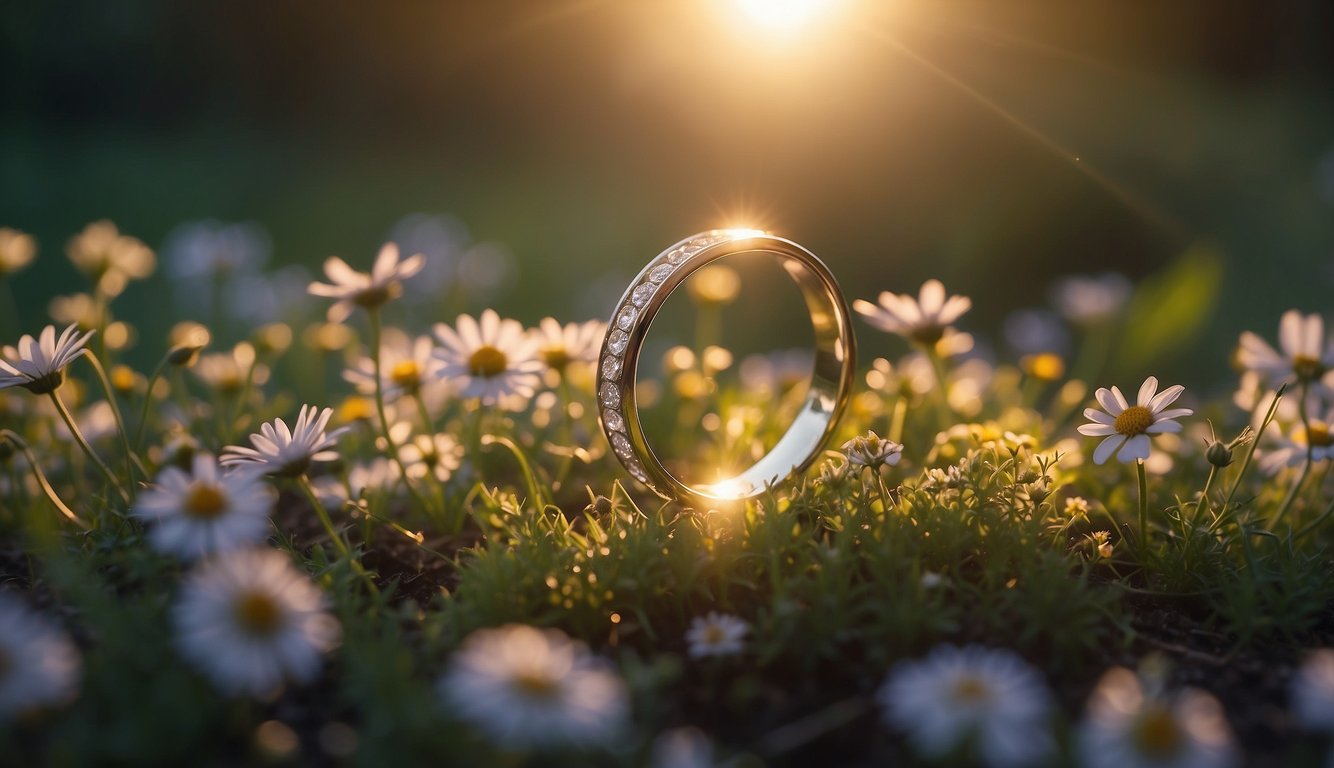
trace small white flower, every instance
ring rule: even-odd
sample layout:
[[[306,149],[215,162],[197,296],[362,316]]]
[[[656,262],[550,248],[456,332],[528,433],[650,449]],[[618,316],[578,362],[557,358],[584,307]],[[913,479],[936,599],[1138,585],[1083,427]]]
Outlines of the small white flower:
[[[932,279],[923,284],[917,297],[907,294],[880,293],[877,305],[861,299],[854,302],[854,309],[864,317],[867,323],[880,330],[896,334],[925,346],[933,345],[940,341],[949,327],[971,308],[971,300],[964,296],[947,296],[945,288],[939,280]]]
[[[152,273],[157,263],[153,251],[138,239],[121,234],[112,222],[104,220],[88,224],[82,232],[70,240],[67,247],[67,254],[76,267],[94,280],[101,292],[109,296],[116,296],[123,292],[129,280],[145,278]]]
[[[445,433],[438,433],[433,435],[419,434],[413,436],[408,442],[400,443],[400,457],[404,464],[408,477],[418,479],[431,475],[441,483],[447,482],[454,471],[459,468],[461,461],[462,447],[452,435]]]
[[[1290,696],[1292,713],[1304,728],[1325,732],[1334,732],[1334,650],[1326,648],[1315,651],[1307,658],[1290,683]]]
[[[716,765],[713,744],[704,732],[695,727],[679,727],[663,733],[654,739],[651,752],[650,764],[651,768],[712,768]]]
[[[500,318],[494,310],[487,309],[477,320],[467,315],[460,315],[454,328],[442,323],[435,324],[434,333],[441,346],[434,351],[441,364],[438,375],[448,381],[454,382],[463,398],[479,398],[483,404],[493,404],[511,396],[527,399],[533,395],[540,384],[543,364],[537,357],[537,344],[518,321]]]
[[[1019,766],[1040,763],[1051,754],[1055,746],[1047,723],[1051,706],[1050,695],[1040,675],[1018,656],[1007,650],[939,645],[923,660],[897,664],[877,694],[887,722],[905,732],[918,751],[930,758],[944,757],[973,737],[981,763],[993,766]]]
[[[1083,435],[1105,437],[1094,451],[1094,463],[1103,464],[1115,453],[1119,461],[1128,462],[1148,459],[1151,452],[1150,435],[1179,432],[1183,426],[1174,419],[1193,414],[1193,410],[1184,408],[1166,409],[1184,393],[1184,387],[1176,385],[1157,393],[1158,380],[1150,375],[1142,384],[1135,405],[1130,405],[1118,387],[1097,389],[1095,396],[1106,412],[1093,408],[1086,408],[1083,415],[1091,421],[1078,427],[1078,431]]]
[[[1287,467],[1296,467],[1305,463],[1309,449],[1312,462],[1317,463],[1334,458],[1334,410],[1321,419],[1308,418],[1306,427],[1299,422],[1293,425],[1288,433],[1279,437],[1274,447],[1266,447],[1263,451],[1260,460],[1260,468],[1267,474],[1272,475]]]
[[[402,281],[418,273],[426,263],[423,255],[417,254],[401,261],[398,247],[393,243],[387,243],[381,249],[369,274],[358,272],[337,256],[326,259],[324,270],[331,283],[312,282],[308,289],[310,294],[337,300],[328,311],[329,322],[343,322],[356,307],[374,308],[402,295]]]
[[[1133,284],[1123,275],[1111,271],[1099,275],[1069,276],[1057,281],[1051,290],[1051,298],[1058,311],[1069,321],[1080,324],[1092,324],[1112,318],[1126,305],[1133,292]]]
[[[562,324],[554,318],[548,317],[542,319],[538,327],[530,331],[537,345],[537,356],[548,369],[562,374],[570,364],[597,362],[603,337],[606,331],[606,323],[599,320]]]
[[[4,277],[20,270],[32,262],[36,252],[36,242],[30,235],[8,228],[0,228],[0,277]]]
[[[6,591],[0,591],[0,723],[28,710],[61,703],[76,695],[81,665],[78,651],[65,633],[26,606],[19,598]]]
[[[300,682],[311,681],[319,672],[323,654],[339,643],[340,626],[326,610],[324,593],[304,574],[297,571],[285,554],[269,548],[232,552],[202,563],[186,578],[173,614],[179,652],[228,694],[266,695],[277,691],[285,678]]]
[[[162,249],[166,272],[175,280],[196,284],[201,281],[225,279],[239,273],[250,273],[259,270],[270,257],[270,239],[262,227],[252,223],[227,223],[211,220],[185,222],[169,232]]]
[[[18,386],[37,394],[45,394],[55,391],[63,382],[65,369],[70,363],[86,354],[85,346],[95,331],[89,331],[79,336],[77,325],[69,325],[57,339],[54,326],[47,325],[36,339],[29,335],[22,336],[17,347],[5,346],[0,352],[0,389]]]
[[[542,630],[523,625],[512,625],[477,631],[464,640],[437,687],[453,714],[472,725],[500,746],[516,748],[569,745],[580,746],[606,744],[616,739],[628,721],[629,698],[626,686],[604,661],[591,655],[585,646],[555,629]]]
[[[234,395],[240,393],[245,387],[248,378],[251,385],[258,386],[267,382],[270,373],[268,367],[256,361],[256,351],[249,342],[240,342],[229,352],[221,352],[200,355],[190,371],[210,388],[221,394]]]
[[[1086,768],[1225,768],[1239,763],[1236,748],[1220,705],[1210,694],[1187,688],[1173,697],[1147,694],[1135,674],[1125,668],[1115,668],[1105,674],[1090,697],[1087,714],[1079,732],[1079,753]]]
[[[333,449],[338,438],[348,430],[347,426],[327,433],[326,428],[333,411],[330,407],[319,411],[315,406],[303,405],[293,428],[289,429],[281,418],[261,424],[261,432],[250,436],[251,447],[233,445],[225,447],[220,460],[222,465],[240,470],[255,471],[278,477],[295,477],[304,473],[312,461],[330,461],[339,457]]]
[[[383,396],[387,402],[394,402],[405,396],[416,394],[437,378],[438,361],[432,356],[433,342],[429,336],[412,337],[396,328],[386,328],[382,337],[380,371],[380,377]],[[358,392],[368,395],[375,393],[375,362],[370,356],[361,356],[343,374],[344,379],[355,386]]]
[[[1241,334],[1237,360],[1246,369],[1260,373],[1274,383],[1293,378],[1305,382],[1319,381],[1329,373],[1334,372],[1334,339],[1326,345],[1323,318],[1317,314],[1303,315],[1297,309],[1286,311],[1280,321],[1279,342],[1282,350],[1281,354],[1257,335],[1248,331]]]
[[[272,490],[251,473],[222,474],[214,457],[204,453],[194,455],[191,474],[169,466],[159,474],[155,485],[141,494],[134,507],[134,515],[154,523],[149,538],[157,550],[193,559],[208,554],[234,550],[263,540],[268,530],[268,513],[275,501]]]
[[[688,654],[693,658],[701,658],[711,656],[725,656],[739,654],[744,650],[744,639],[750,628],[747,622],[734,615],[710,612],[706,615],[694,618],[685,636],[688,646]]]
[[[894,466],[900,461],[903,448],[901,444],[878,436],[872,431],[868,431],[866,435],[852,438],[843,444],[841,449],[854,469],[866,468],[877,470],[884,466]]]

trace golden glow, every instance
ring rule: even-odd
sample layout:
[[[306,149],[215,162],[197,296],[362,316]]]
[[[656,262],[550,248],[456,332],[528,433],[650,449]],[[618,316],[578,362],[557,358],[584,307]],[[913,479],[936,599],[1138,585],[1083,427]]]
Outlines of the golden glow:
[[[752,228],[728,228],[723,230],[726,235],[733,239],[741,239],[760,236],[767,234],[765,230]]]
[[[755,25],[767,28],[790,30],[806,25],[829,12],[837,0],[736,0],[738,7],[748,21]]]

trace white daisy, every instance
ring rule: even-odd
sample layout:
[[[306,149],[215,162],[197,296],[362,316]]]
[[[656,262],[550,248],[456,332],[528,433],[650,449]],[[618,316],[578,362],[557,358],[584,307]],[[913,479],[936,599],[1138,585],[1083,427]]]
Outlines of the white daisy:
[[[1124,668],[1115,668],[1105,674],[1090,697],[1087,714],[1078,734],[1079,753],[1086,768],[1223,768],[1238,764],[1238,754],[1221,707],[1211,695],[1199,690],[1187,689],[1172,697],[1146,692],[1136,674]]]
[[[157,550],[193,559],[208,554],[234,550],[263,540],[268,530],[268,514],[274,502],[273,491],[251,473],[222,474],[214,457],[205,453],[194,454],[191,474],[170,466],[159,474],[155,485],[140,494],[134,508],[134,515],[152,522],[150,540]]]
[[[253,386],[259,386],[268,381],[270,371],[267,366],[256,361],[256,353],[254,347],[248,342],[240,342],[229,352],[203,354],[198,357],[191,369],[192,373],[202,381],[211,389],[221,394],[232,395],[240,393],[246,385],[247,377]]]
[[[554,318],[548,317],[542,319],[538,327],[530,331],[537,347],[537,356],[548,369],[562,374],[569,365],[576,363],[594,363],[598,358],[602,340],[606,330],[606,323],[599,320],[562,324]]]
[[[1299,422],[1293,425],[1288,433],[1279,437],[1275,446],[1264,448],[1260,460],[1260,468],[1267,474],[1275,474],[1284,468],[1300,466],[1305,463],[1309,449],[1312,462],[1319,462],[1334,458],[1334,410],[1321,419],[1309,418],[1305,427]]]
[[[1279,339],[1281,354],[1257,335],[1248,331],[1241,334],[1237,360],[1245,368],[1262,374],[1274,383],[1293,378],[1302,382],[1318,381],[1334,370],[1334,339],[1326,345],[1323,318],[1317,314],[1303,315],[1295,308],[1284,313],[1280,322]]]
[[[230,552],[202,563],[186,578],[173,614],[178,650],[226,693],[263,696],[277,691],[285,678],[300,682],[311,681],[319,672],[323,654],[339,643],[341,627],[325,609],[325,596],[306,575],[297,571],[285,554],[268,548]]]
[[[64,370],[70,363],[86,354],[85,346],[95,331],[89,331],[79,336],[77,325],[69,325],[57,339],[54,326],[47,325],[36,339],[29,335],[22,336],[17,347],[5,346],[0,352],[0,389],[19,386],[37,394],[46,394],[54,391],[64,382]]]
[[[420,479],[430,475],[442,483],[447,482],[454,471],[459,468],[461,461],[462,447],[452,435],[445,433],[438,433],[433,435],[417,434],[405,442],[396,441],[400,446],[400,457],[404,464],[408,477],[415,479]]]
[[[36,242],[30,235],[8,228],[0,228],[0,278],[14,273],[31,263],[36,253]]]
[[[1098,275],[1072,275],[1056,281],[1051,292],[1051,298],[1058,311],[1069,321],[1079,324],[1092,324],[1112,318],[1119,313],[1129,300],[1133,292],[1133,285],[1126,276],[1113,272],[1108,272]]]
[[[358,272],[337,256],[325,260],[324,270],[331,283],[312,282],[307,289],[311,295],[337,299],[328,311],[329,322],[340,322],[346,319],[356,307],[374,308],[402,295],[402,281],[418,273],[424,265],[424,256],[417,254],[401,261],[398,246],[388,242],[381,249],[369,274]]]
[[[17,597],[6,591],[0,591],[0,723],[26,711],[63,702],[76,695],[81,663],[78,651],[64,632],[30,609]]]
[[[744,648],[744,639],[750,628],[747,622],[734,615],[710,612],[706,615],[694,618],[685,636],[688,646],[688,654],[693,658],[701,658],[709,656],[727,656],[741,653]]]
[[[1050,695],[1039,673],[1011,651],[970,646],[939,645],[923,660],[897,664],[877,694],[887,722],[905,732],[918,751],[929,758],[941,758],[973,739],[981,762],[993,766],[1031,765],[1042,761],[1051,754],[1055,746],[1049,729]]]
[[[880,330],[896,334],[925,346],[933,345],[940,341],[949,327],[971,308],[971,300],[964,296],[947,296],[945,288],[939,280],[932,279],[923,284],[917,297],[907,294],[880,293],[877,305],[861,299],[854,302],[854,309],[865,318],[867,323]]]
[[[1304,728],[1325,732],[1334,732],[1334,650],[1326,648],[1315,651],[1305,661],[1290,682],[1291,712]]]
[[[627,724],[629,704],[628,688],[603,660],[591,655],[585,646],[555,629],[544,630],[522,625],[510,625],[499,628],[478,630],[463,641],[437,688],[453,713],[479,730],[500,746],[518,748],[564,745],[576,746],[606,744],[614,740]]]
[[[261,424],[261,432],[250,436],[251,447],[226,446],[220,459],[221,464],[230,468],[257,472],[278,477],[295,477],[304,473],[312,461],[330,461],[339,457],[333,449],[338,438],[347,431],[348,427],[339,428],[329,433],[325,431],[333,410],[329,408],[318,410],[315,406],[303,405],[293,428],[289,429],[281,418]]]
[[[454,328],[442,323],[435,324],[434,333],[441,346],[434,351],[441,364],[437,375],[456,384],[462,398],[479,398],[486,405],[513,396],[529,399],[540,384],[543,364],[537,357],[537,342],[517,320],[500,318],[494,310],[487,309],[477,320],[467,315],[460,315]]]
[[[877,470],[885,466],[896,466],[902,456],[903,447],[900,443],[880,437],[872,431],[868,431],[866,435],[854,437],[843,444],[841,449],[854,469],[867,468]]]
[[[120,295],[130,279],[143,279],[152,273],[157,263],[153,251],[138,239],[121,234],[112,222],[104,220],[88,224],[82,232],[70,240],[67,247],[67,253],[70,259],[79,270],[92,278],[102,293],[111,296]]]
[[[386,328],[382,336],[381,344],[380,376],[383,395],[387,402],[394,402],[402,397],[419,393],[423,387],[434,380],[439,364],[432,355],[433,341],[429,336],[412,337],[396,328]],[[374,360],[368,356],[361,356],[343,374],[344,379],[355,386],[358,392],[368,395],[374,395],[376,385]]]
[[[1096,464],[1103,464],[1115,453],[1119,461],[1128,462],[1148,459],[1151,452],[1150,435],[1180,432],[1183,426],[1174,419],[1193,414],[1193,410],[1185,408],[1167,409],[1184,391],[1184,387],[1176,385],[1157,393],[1158,380],[1150,375],[1142,384],[1135,405],[1130,405],[1118,387],[1097,389],[1095,396],[1106,412],[1093,408],[1086,408],[1083,415],[1092,421],[1077,428],[1080,433],[1087,436],[1101,436],[1105,438],[1095,449],[1093,458]]]

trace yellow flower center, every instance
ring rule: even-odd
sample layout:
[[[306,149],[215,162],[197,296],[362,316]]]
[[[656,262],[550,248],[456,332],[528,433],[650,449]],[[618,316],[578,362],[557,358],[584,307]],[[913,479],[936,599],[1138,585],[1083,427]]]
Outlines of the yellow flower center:
[[[414,360],[404,360],[395,364],[391,369],[389,375],[390,380],[396,385],[407,389],[419,387],[421,382],[420,368]]]
[[[272,635],[281,627],[283,616],[281,608],[277,602],[271,595],[257,591],[249,591],[240,595],[233,604],[233,614],[238,625],[245,631],[253,636],[264,637]]]
[[[703,640],[705,644],[712,645],[720,644],[726,640],[726,633],[723,627],[717,624],[710,624],[705,629],[703,635]]]
[[[570,364],[571,358],[565,346],[558,344],[553,344],[542,349],[541,354],[544,363],[551,369],[557,371],[562,371]]]
[[[963,676],[955,680],[951,688],[952,697],[958,702],[966,704],[977,704],[982,703],[990,699],[992,694],[990,686],[984,681],[972,676]]]
[[[1114,429],[1120,434],[1131,437],[1145,433],[1150,426],[1154,423],[1153,414],[1147,407],[1136,405],[1126,409],[1114,419]]]
[[[558,681],[542,670],[531,669],[518,671],[512,679],[512,687],[521,694],[528,697],[541,699],[553,697],[559,691]]]
[[[945,327],[934,323],[929,323],[918,326],[912,329],[909,335],[912,340],[925,347],[930,347],[934,345],[943,338],[945,331]]]
[[[1315,358],[1302,355],[1298,355],[1294,357],[1292,365],[1294,372],[1298,379],[1304,381],[1312,381],[1320,378],[1325,373],[1325,367],[1321,361]]]
[[[501,374],[507,369],[508,359],[504,352],[491,345],[486,345],[479,348],[470,355],[468,362],[470,373],[474,376],[492,378]]]
[[[370,308],[377,307],[396,297],[401,292],[401,288],[395,283],[386,286],[366,288],[357,292],[350,297],[353,303],[363,307]]]
[[[182,511],[189,517],[199,520],[205,521],[214,519],[220,516],[227,508],[227,498],[222,489],[215,485],[200,482],[192,485],[182,505]]]
[[[1037,379],[1044,381],[1055,381],[1061,379],[1065,372],[1065,365],[1063,360],[1060,356],[1053,353],[1041,353],[1027,356],[1021,359],[1021,365],[1027,373]]]
[[[1183,745],[1184,737],[1180,727],[1170,711],[1158,705],[1150,705],[1134,725],[1131,734],[1132,742],[1141,754],[1155,760],[1165,760],[1176,755]]]
[[[1323,422],[1317,421],[1311,421],[1304,434],[1300,435],[1298,439],[1313,447],[1319,447],[1324,448],[1334,445],[1334,437],[1331,433],[1329,425]]]
[[[113,387],[120,392],[129,392],[133,390],[136,383],[136,377],[134,371],[127,366],[121,365],[116,365],[110,373],[110,379]]]

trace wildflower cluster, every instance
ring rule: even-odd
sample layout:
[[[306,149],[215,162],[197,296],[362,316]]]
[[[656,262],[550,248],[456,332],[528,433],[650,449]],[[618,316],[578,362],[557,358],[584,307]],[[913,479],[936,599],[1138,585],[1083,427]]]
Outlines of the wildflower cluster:
[[[166,274],[191,319],[160,335],[116,318],[122,297],[153,277],[158,255],[105,221],[91,225],[66,248],[88,289],[51,303],[51,323],[0,351],[0,715],[30,733],[15,744],[17,761],[183,763],[196,743],[238,761],[383,762],[390,754],[421,763],[658,765],[809,764],[827,752],[854,762],[922,761],[990,765],[1235,766],[1256,729],[1238,693],[1192,665],[1265,669],[1291,757],[1319,753],[1334,727],[1334,651],[1328,650],[1329,467],[1334,460],[1334,351],[1319,315],[1284,314],[1276,348],[1252,332],[1241,336],[1234,402],[1211,403],[1142,371],[1114,371],[1142,382],[1133,400],[1109,380],[1112,361],[1071,354],[1071,339],[1087,342],[1121,322],[1135,290],[1123,276],[1068,277],[1055,283],[1051,309],[1027,309],[1004,327],[1018,364],[999,363],[961,324],[973,303],[932,279],[915,295],[887,293],[854,306],[872,328],[902,338],[862,340],[877,351],[822,462],[743,505],[707,510],[660,502],[621,477],[597,426],[598,357],[607,325],[544,318],[533,328],[486,307],[454,306],[448,323],[423,310],[424,296],[478,297],[504,280],[452,284],[504,260],[495,247],[467,246],[442,222],[410,217],[363,271],[330,257],[320,281],[287,267],[265,272],[271,243],[256,226],[197,221],[172,233],[162,251]],[[803,406],[812,357],[803,349],[738,357],[712,332],[742,291],[738,273],[721,263],[686,286],[700,316],[699,347],[670,346],[638,398],[655,445],[695,459],[667,462],[680,473],[753,464]],[[0,230],[0,281],[36,262],[37,243],[17,230]],[[183,735],[109,747],[86,735],[93,731]],[[160,358],[155,367],[136,371],[126,350],[138,343]]]

